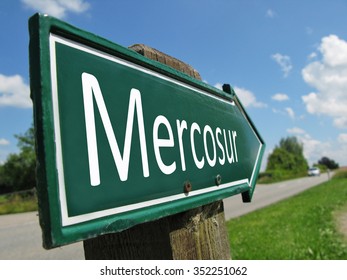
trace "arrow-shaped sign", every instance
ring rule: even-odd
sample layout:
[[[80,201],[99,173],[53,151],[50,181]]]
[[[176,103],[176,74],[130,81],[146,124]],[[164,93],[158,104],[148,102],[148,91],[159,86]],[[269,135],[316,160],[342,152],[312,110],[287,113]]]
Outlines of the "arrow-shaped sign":
[[[31,39],[31,81],[37,134],[39,168],[40,214],[44,223],[49,224],[46,234],[46,247],[52,247],[107,232],[123,230],[135,224],[156,219],[241,193],[245,201],[250,201],[258,174],[264,149],[264,143],[232,89],[226,85],[224,92],[187,76],[159,63],[151,61],[127,49],[75,28],[50,17],[35,16],[30,21]]]

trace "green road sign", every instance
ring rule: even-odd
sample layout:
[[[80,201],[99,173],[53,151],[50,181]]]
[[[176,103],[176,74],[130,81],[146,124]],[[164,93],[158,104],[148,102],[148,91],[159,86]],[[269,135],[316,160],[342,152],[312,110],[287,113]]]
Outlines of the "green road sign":
[[[31,90],[33,98],[38,160],[38,188],[40,220],[44,233],[44,247],[49,248],[97,236],[101,234],[124,230],[134,225],[180,212],[237,194],[242,193],[245,201],[251,201],[265,146],[263,141],[233,91],[226,93],[164,65],[146,58],[130,50],[48,16],[36,15],[30,19],[30,62]]]

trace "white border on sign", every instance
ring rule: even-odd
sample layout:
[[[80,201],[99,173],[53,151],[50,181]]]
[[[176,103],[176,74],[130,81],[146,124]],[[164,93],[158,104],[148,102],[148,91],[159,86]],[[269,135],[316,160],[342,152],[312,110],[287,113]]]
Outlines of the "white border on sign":
[[[260,143],[252,174],[250,179],[244,179],[219,185],[219,186],[214,185],[203,189],[189,192],[189,194],[179,194],[128,205],[99,211],[75,216],[69,216],[68,212],[64,173],[62,150],[59,108],[56,61],[56,42],[70,47],[108,60],[134,69],[181,86],[209,97],[235,106],[235,104],[218,97],[174,79],[122,59],[67,39],[51,33],[49,38],[50,44],[50,60],[52,91],[54,126],[56,153],[56,162],[58,177],[60,205],[62,220],[62,226],[68,226],[108,216],[122,213],[164,203],[219,190],[229,188],[246,183],[251,186],[260,155],[262,144],[259,138],[250,124],[251,129]]]

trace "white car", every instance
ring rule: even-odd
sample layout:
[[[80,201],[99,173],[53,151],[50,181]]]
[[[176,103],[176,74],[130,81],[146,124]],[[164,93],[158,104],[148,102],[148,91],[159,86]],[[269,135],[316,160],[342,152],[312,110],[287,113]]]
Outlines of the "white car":
[[[308,176],[319,176],[320,174],[320,169],[316,167],[311,167],[313,168],[309,168],[308,172]]]

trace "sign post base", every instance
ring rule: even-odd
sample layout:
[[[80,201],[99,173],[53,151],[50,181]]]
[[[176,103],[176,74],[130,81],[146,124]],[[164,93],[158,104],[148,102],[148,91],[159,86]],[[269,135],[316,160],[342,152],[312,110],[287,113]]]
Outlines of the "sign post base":
[[[213,260],[230,259],[230,253],[228,237],[226,230],[224,213],[222,200],[198,208],[150,222],[138,225],[122,232],[104,235],[84,241],[85,259],[122,259],[173,260],[201,260],[206,259]]]

